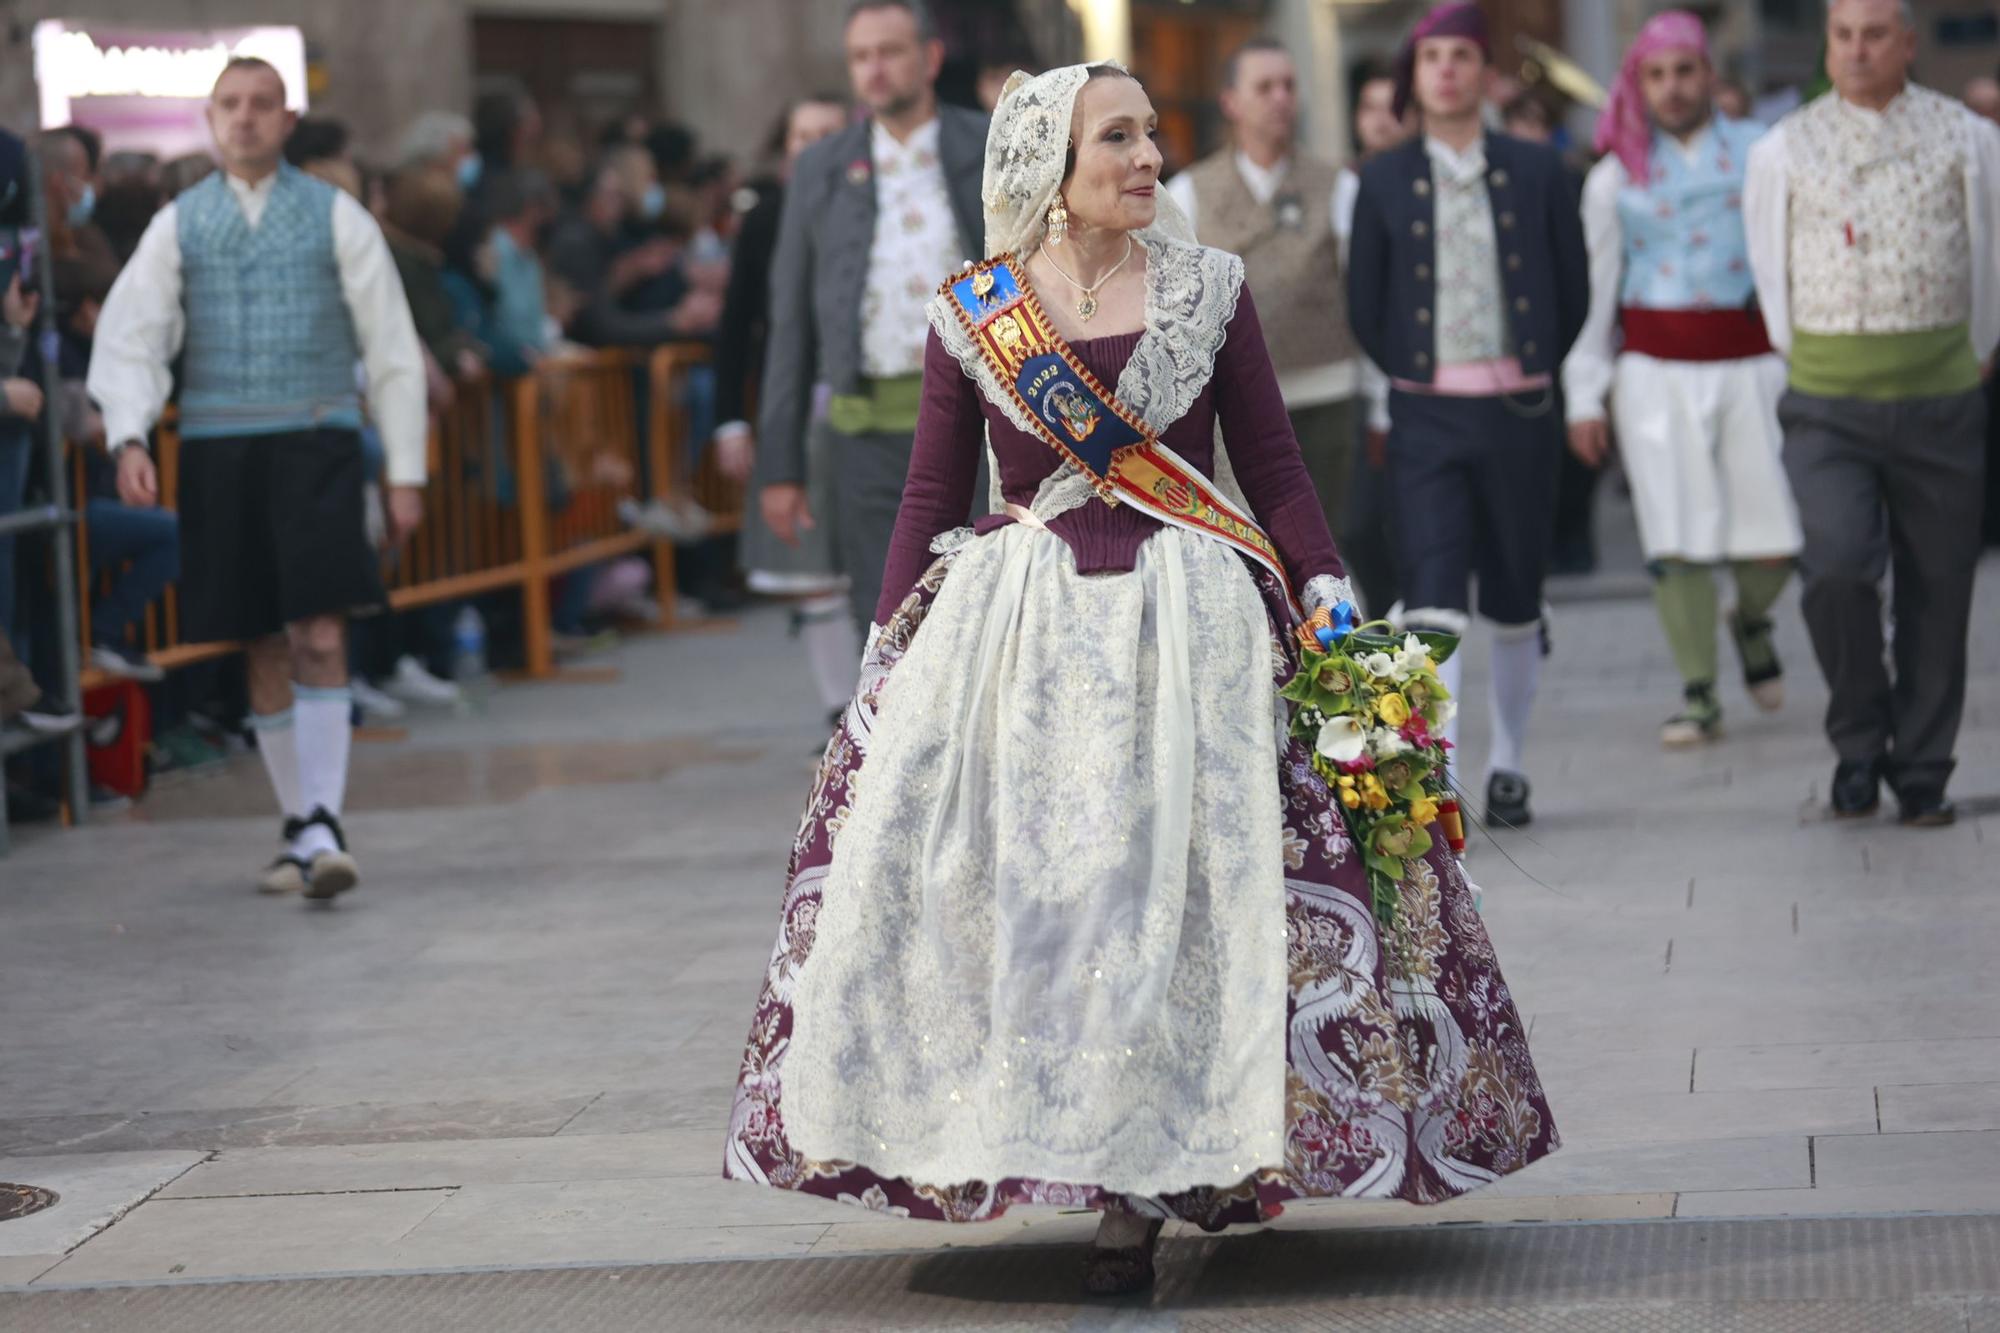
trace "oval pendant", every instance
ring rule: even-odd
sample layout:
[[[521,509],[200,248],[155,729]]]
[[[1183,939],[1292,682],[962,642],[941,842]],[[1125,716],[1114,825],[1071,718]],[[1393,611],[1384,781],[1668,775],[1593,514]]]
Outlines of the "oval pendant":
[[[1088,322],[1098,310],[1098,304],[1093,296],[1086,294],[1078,303],[1076,308],[1078,316],[1082,321]]]

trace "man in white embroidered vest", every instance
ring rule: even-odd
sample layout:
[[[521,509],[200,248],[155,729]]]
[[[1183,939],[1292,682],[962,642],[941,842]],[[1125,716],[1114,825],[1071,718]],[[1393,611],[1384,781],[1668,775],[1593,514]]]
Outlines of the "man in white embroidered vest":
[[[1650,19],[1627,54],[1596,135],[1603,157],[1585,181],[1583,215],[1592,268],[1590,318],[1563,368],[1571,450],[1585,465],[1600,468],[1610,452],[1605,403],[1610,394],[1660,619],[1683,682],[1683,706],[1661,729],[1663,745],[1687,748],[1719,737],[1716,564],[1729,563],[1737,598],[1729,623],[1750,694],[1767,711],[1782,705],[1782,680],[1768,613],[1787,581],[1801,541],[1796,511],[1780,459],[1781,440],[1775,410],[1786,377],[1758,315],[1742,220],[1741,191],[1749,150],[1762,127],[1718,116],[1712,100],[1715,78],[1702,21],[1687,11],[1668,11]],[[1613,352],[1615,331],[1622,331],[1622,352]]]
[[[1260,36],[1239,47],[1227,60],[1220,107],[1231,128],[1231,144],[1181,173],[1166,187],[1205,243],[1241,256],[1279,378],[1280,390],[1330,530],[1344,532],[1357,429],[1355,413],[1361,373],[1348,323],[1337,228],[1339,168],[1297,148],[1298,98],[1296,64],[1283,42]]]
[[[1814,648],[1832,693],[1825,726],[1838,758],[1830,797],[1835,815],[1858,818],[1876,811],[1883,780],[1895,791],[1905,824],[1948,825],[1956,812],[1945,796],[1964,702],[1969,620],[1982,505],[1986,406],[1982,389],[2000,329],[2000,130],[1950,99],[1907,81],[1917,39],[1910,7],[1895,0],[1833,0],[1826,19],[1830,91],[1785,119],[1753,148],[1744,199],[1751,260],[1771,341],[1790,356],[1789,388],[1780,405],[1785,461],[1803,520],[1803,605]],[[1885,662],[1879,583],[1893,563],[1894,676]]]
[[[1489,33],[1480,7],[1469,2],[1441,4],[1416,24],[1399,60],[1396,112],[1414,104],[1421,113],[1424,137],[1364,164],[1356,205],[1348,271],[1348,303],[1355,335],[1391,383],[1388,476],[1408,625],[1464,631],[1469,623],[1471,579],[1477,575],[1479,614],[1494,625],[1490,684],[1493,727],[1485,807],[1491,821],[1519,828],[1532,818],[1523,753],[1544,654],[1542,590],[1551,541],[1563,426],[1555,375],[1583,325],[1589,304],[1588,266],[1575,188],[1554,150],[1483,129],[1480,94],[1490,67]],[[1445,685],[1456,694],[1464,653],[1444,664]]]
[[[914,440],[928,326],[925,308],[940,277],[979,252],[986,116],[938,104],[933,86],[945,53],[923,0],[853,0],[844,36],[855,96],[870,117],[809,147],[797,158],[782,207],[771,276],[771,306],[752,484],[762,521],[745,530],[743,564],[768,576],[845,573],[856,628],[868,625],[875,608]],[[831,387],[825,416],[814,421],[815,384]],[[741,439],[748,425],[732,422],[722,430]]]
[[[388,511],[398,537],[420,522],[426,467],[425,382],[420,344],[392,258],[376,222],[350,196],[283,163],[282,148],[293,121],[281,77],[263,60],[236,59],[217,78],[206,114],[224,167],[156,214],[101,312],[87,381],[116,452],[120,495],[130,505],[157,503],[159,477],[145,442],[172,389],[171,363],[181,353],[179,508],[182,636],[190,641],[241,640],[247,644],[253,730],[286,822],[284,851],[259,880],[260,889],[328,900],[359,881],[340,823],[351,736],[344,615],[383,602],[375,553],[367,539],[356,361],[365,365],[370,411],[387,453]]]

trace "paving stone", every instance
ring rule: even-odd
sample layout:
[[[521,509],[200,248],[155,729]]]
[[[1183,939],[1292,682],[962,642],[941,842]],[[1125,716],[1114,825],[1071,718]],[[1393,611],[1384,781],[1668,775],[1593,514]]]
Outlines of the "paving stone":
[[[1625,1143],[1601,1146],[1566,1147],[1551,1156],[1487,1188],[1500,1195],[1531,1196],[1646,1193],[1703,1190],[1804,1187],[1812,1181],[1807,1137],[1799,1135],[1661,1143]]]
[[[1928,1177],[1904,1183],[1851,1187],[1827,1187],[1775,1190],[1696,1191],[1681,1194],[1673,1216],[1681,1218],[1739,1218],[1777,1216],[1838,1216],[1928,1213],[1959,1215],[2000,1212],[2000,1197],[1990,1179],[1964,1178],[1953,1181]]]
[[[362,1144],[226,1150],[182,1176],[161,1197],[190,1198],[399,1189],[433,1189],[476,1185],[616,1179],[654,1179],[715,1175],[722,1153],[722,1131],[713,1128],[644,1134]]]
[[[1886,1086],[1876,1089],[1884,1133],[1931,1131],[1973,1131],[2000,1130],[2000,1082],[1983,1084],[1953,1084],[1910,1086]]]
[[[0,1123],[0,1149],[23,1155],[74,1151],[82,1146],[109,1152],[173,1146],[209,1150],[231,1147],[515,1137],[554,1133],[589,1105],[588,1095],[550,1101],[516,1102],[448,1102],[287,1107],[44,1118]]]
[[[1973,1179],[1992,1187],[1994,1202],[2000,1205],[2000,1131],[1976,1132],[1892,1133],[1863,1136],[1829,1136],[1815,1140],[1815,1182],[1822,1188],[1905,1186],[1918,1182],[1958,1183]]]
[[[203,1160],[200,1153],[172,1152],[97,1152],[39,1157],[0,1158],[0,1181],[46,1188],[59,1195],[57,1203],[43,1211],[0,1223],[0,1258],[61,1254],[80,1244],[118,1219],[159,1189]]]
[[[39,1255],[0,1255],[0,1287],[29,1283],[61,1262],[65,1256],[60,1253]]]
[[[719,1174],[699,1178],[660,1180],[589,1180],[469,1186],[456,1192],[425,1221],[416,1239],[486,1235],[512,1237],[612,1231],[624,1226],[641,1230],[708,1229],[720,1224],[750,1226],[852,1222],[869,1217],[867,1210],[854,1205],[721,1179]]]
[[[1807,1135],[1873,1133],[1877,1127],[1874,1090],[1866,1088],[1795,1089],[1772,1091],[1703,1093],[1634,1091],[1597,1085],[1566,1098],[1554,1108],[1567,1144],[1594,1147],[1605,1144],[1739,1138],[1780,1133]]]
[[[1923,1084],[2000,1082],[2000,1037],[1939,1040],[1912,1036],[1905,1040],[1808,1042],[1764,1045],[1707,1045],[1697,1051],[1693,1082],[1697,1092],[1818,1087],[1848,1087]]]
[[[376,1270],[392,1266],[393,1245],[450,1197],[450,1191],[434,1190],[300,1196],[152,1201],[134,1210],[116,1226],[41,1279],[44,1284]]]

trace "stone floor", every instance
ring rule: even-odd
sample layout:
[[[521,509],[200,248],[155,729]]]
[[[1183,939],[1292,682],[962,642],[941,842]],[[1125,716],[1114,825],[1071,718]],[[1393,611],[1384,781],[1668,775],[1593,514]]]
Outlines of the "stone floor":
[[[1090,1217],[1022,1211],[980,1229],[951,1231],[723,1182],[718,1176],[731,1081],[775,922],[784,860],[822,727],[795,645],[768,612],[728,630],[632,641],[616,653],[617,681],[509,687],[480,716],[419,718],[404,741],[364,745],[355,766],[352,830],[368,882],[330,912],[248,891],[273,831],[254,759],[221,776],[161,789],[131,813],[72,833],[26,831],[0,869],[0,1179],[55,1188],[63,1202],[36,1218],[0,1223],[0,1286],[44,1288],[121,1282],[777,1258],[1081,1241]],[[1729,688],[1730,739],[1700,754],[1661,754],[1654,732],[1677,692],[1649,607],[1628,572],[1565,588],[1533,751],[1539,822],[1477,849],[1471,865],[1565,1137],[1563,1152],[1485,1193],[1436,1210],[1362,1204],[1294,1208],[1278,1230],[1316,1232],[1439,1224],[2000,1212],[2000,900],[1986,839],[2000,833],[2000,565],[1983,571],[1958,795],[1969,816],[1945,832],[1827,821],[1818,802],[1831,766],[1816,726],[1823,699],[1791,598],[1781,621],[1793,696],[1781,715],[1760,715]],[[1483,697],[1483,652],[1473,645],[1468,695]],[[1475,763],[1485,750],[1476,702],[1466,740]]]

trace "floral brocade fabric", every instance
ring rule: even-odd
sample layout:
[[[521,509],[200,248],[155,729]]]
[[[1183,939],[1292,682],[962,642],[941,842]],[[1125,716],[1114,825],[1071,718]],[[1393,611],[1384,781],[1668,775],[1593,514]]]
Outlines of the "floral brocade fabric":
[[[828,746],[795,839],[778,933],[746,1045],[725,1153],[725,1176],[848,1202],[897,1216],[959,1222],[994,1219],[1015,1203],[1105,1209],[1177,1217],[1211,1230],[1274,1218],[1290,1200],[1320,1198],[1402,1199],[1417,1204],[1442,1203],[1554,1152],[1560,1141],[1526,1043],[1525,1032],[1465,879],[1444,847],[1407,866],[1395,925],[1385,930],[1374,918],[1365,868],[1332,795],[1296,740],[1276,754],[1283,823],[1271,831],[1283,849],[1287,950],[1285,1126],[1282,1162],[1182,1192],[1143,1198],[1109,1191],[1096,1182],[1022,1179],[924,1181],[885,1177],[863,1162],[810,1160],[794,1149],[785,1131],[784,1074],[794,1027],[791,997],[811,959],[834,847],[850,818],[884,683],[908,651],[963,547],[937,559],[872,645],[858,696]],[[1269,618],[1273,692],[1297,670],[1282,592],[1268,574],[1251,569]]]

